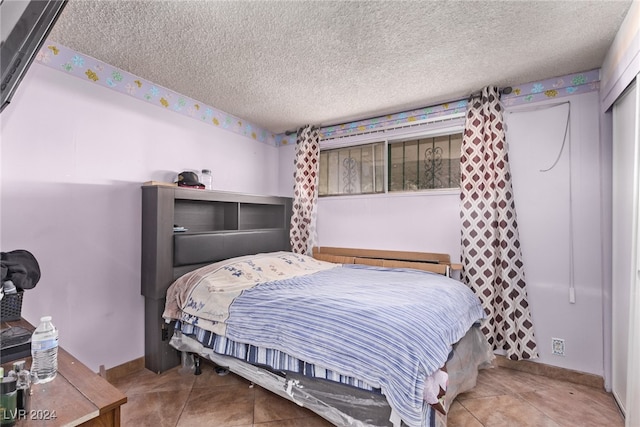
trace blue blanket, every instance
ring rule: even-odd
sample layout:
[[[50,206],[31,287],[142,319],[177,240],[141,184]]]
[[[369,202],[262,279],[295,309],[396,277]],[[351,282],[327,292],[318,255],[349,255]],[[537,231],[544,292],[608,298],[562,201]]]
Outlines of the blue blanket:
[[[287,279],[264,282],[242,291],[231,305],[226,323],[226,336],[235,341],[279,350],[305,361],[360,379],[382,390],[391,406],[409,427],[422,426],[424,405],[423,394],[425,378],[444,365],[454,344],[460,339],[473,324],[485,316],[478,299],[469,288],[457,281],[435,274],[414,270],[401,270],[349,265],[339,267]]]

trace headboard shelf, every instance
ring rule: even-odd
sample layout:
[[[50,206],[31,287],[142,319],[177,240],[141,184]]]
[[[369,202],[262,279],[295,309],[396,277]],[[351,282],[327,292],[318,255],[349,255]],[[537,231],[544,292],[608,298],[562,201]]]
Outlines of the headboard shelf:
[[[243,230],[247,230],[263,228],[271,229],[274,228],[282,228],[287,225],[282,223],[285,217],[284,212],[285,206],[281,204],[277,205],[250,203],[243,203],[239,203],[238,225],[238,229]]]
[[[194,200],[176,199],[174,203],[174,224],[187,228],[190,232],[202,231],[234,230],[238,228],[238,204],[231,202],[222,202],[218,201],[214,202],[202,200]]]
[[[145,299],[145,366],[152,371],[161,372],[179,364],[178,354],[164,338],[172,334],[171,325],[165,325],[162,316],[166,292],[171,283],[181,275],[210,263],[238,256],[289,249],[289,229],[292,202],[290,198],[204,190],[162,185],[142,185],[142,253],[141,292]],[[174,232],[174,225],[184,227],[188,231]]]

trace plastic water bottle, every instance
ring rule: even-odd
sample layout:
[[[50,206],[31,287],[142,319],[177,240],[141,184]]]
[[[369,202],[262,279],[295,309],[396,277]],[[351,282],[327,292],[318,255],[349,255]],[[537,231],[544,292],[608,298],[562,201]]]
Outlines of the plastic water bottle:
[[[58,331],[52,323],[52,316],[45,316],[40,319],[40,323],[33,333],[31,341],[31,347],[32,361],[31,370],[32,374],[36,376],[35,383],[45,383],[54,379],[57,373]]]

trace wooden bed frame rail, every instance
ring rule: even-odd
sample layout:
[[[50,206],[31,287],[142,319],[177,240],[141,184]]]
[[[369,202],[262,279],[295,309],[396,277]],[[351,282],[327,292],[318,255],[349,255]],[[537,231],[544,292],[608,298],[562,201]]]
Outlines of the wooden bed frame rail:
[[[345,264],[360,264],[394,268],[413,268],[432,272],[450,277],[452,270],[457,270],[461,269],[461,264],[452,264],[448,254],[404,251],[347,248],[328,247],[313,247],[313,257],[324,261]]]

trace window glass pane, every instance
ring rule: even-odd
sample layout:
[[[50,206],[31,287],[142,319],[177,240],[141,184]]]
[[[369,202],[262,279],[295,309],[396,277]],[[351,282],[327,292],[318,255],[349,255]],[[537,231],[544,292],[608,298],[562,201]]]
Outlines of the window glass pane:
[[[433,188],[433,173],[430,161],[426,160],[431,152],[432,152],[434,143],[434,138],[424,138],[419,141],[419,162],[421,166],[421,172],[420,189],[428,189]]]
[[[450,169],[450,177],[449,184],[448,188],[460,188],[460,160],[462,144],[462,134],[455,134],[451,136],[451,145],[450,154],[451,158]]]
[[[320,166],[321,182],[327,181],[326,187],[320,186],[322,191],[318,195],[360,194],[379,192],[384,192],[384,161],[383,152],[384,142],[322,151],[320,157]],[[321,175],[326,174],[326,178]]]
[[[338,194],[339,182],[339,156],[337,151],[327,151],[328,157],[328,167],[329,171],[328,186],[328,194]]]
[[[385,177],[385,173],[384,169],[385,165],[384,158],[384,144],[377,144],[374,146],[375,164],[375,192],[384,192]]]
[[[403,143],[395,143],[389,145],[389,191],[402,191],[404,182],[404,164]]]
[[[344,194],[345,190],[345,179],[348,178],[345,172],[345,162],[348,161],[348,150],[341,149],[337,151],[338,155],[338,186],[336,194]]]
[[[342,194],[356,194],[360,193],[360,187],[361,151],[360,147],[355,149],[346,149],[341,151],[342,177]]]
[[[408,141],[403,143],[404,147],[404,183],[403,187],[405,191],[414,191],[418,189],[419,175],[418,154],[418,140]]]
[[[444,136],[423,140],[421,156],[421,161],[424,166],[424,176],[425,182],[423,188],[429,189],[446,188],[449,183],[449,160],[447,159],[449,151],[449,136]]]
[[[326,152],[320,152],[319,177],[319,195],[324,195],[328,194],[328,187],[329,183],[328,182],[329,176],[328,153]]]
[[[375,191],[374,180],[375,176],[374,165],[374,146],[370,146],[368,147],[363,147],[361,151],[361,177],[360,181],[361,187],[361,193],[371,193]]]
[[[424,138],[408,141],[389,143],[389,152],[391,162],[389,191],[412,191],[424,189],[459,188],[459,162],[462,139],[462,134],[454,134],[428,138]]]

